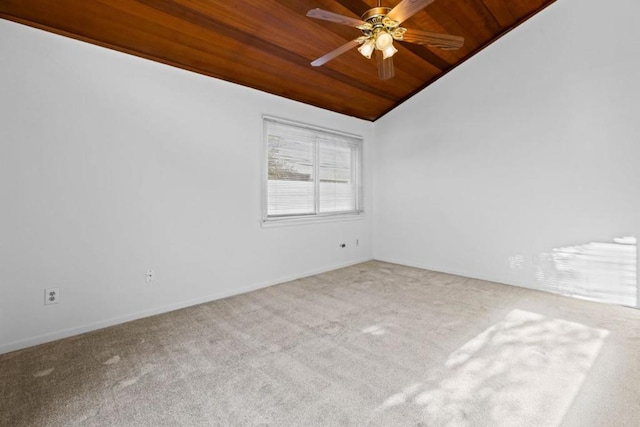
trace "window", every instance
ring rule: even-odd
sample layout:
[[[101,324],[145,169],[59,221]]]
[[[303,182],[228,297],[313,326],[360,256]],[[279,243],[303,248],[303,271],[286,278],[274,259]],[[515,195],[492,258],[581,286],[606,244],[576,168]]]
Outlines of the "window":
[[[362,139],[354,136],[277,119],[264,117],[264,130],[266,149],[266,167],[264,191],[263,222],[280,220],[357,215],[362,214],[361,201],[361,169]]]

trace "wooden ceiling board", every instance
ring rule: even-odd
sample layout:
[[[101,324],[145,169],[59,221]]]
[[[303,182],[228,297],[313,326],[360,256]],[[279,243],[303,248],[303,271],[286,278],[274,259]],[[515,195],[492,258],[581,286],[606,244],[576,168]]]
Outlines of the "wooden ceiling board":
[[[503,28],[508,27],[512,25],[516,22],[516,18],[509,10],[506,5],[504,1],[500,0],[483,0],[483,2],[488,9],[495,18]]]
[[[465,37],[465,44],[460,50],[446,51],[415,44],[395,42],[398,52],[394,57],[396,72],[393,78],[383,81],[378,79],[375,60],[363,58],[355,48],[320,67],[312,67],[309,62],[362,35],[356,28],[306,17],[307,10],[318,8],[355,18],[377,4],[377,0],[249,0],[241,1],[201,0],[61,0],[53,1],[31,0],[0,0],[0,17],[41,29],[242,85],[362,119],[374,121],[555,1],[551,0],[436,0],[404,22],[402,27]],[[400,0],[383,1],[383,6],[394,7]]]

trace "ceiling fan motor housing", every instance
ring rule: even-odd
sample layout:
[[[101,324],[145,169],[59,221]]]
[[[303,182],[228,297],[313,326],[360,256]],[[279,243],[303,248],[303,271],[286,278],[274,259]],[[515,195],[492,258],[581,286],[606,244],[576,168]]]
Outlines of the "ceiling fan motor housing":
[[[383,18],[391,11],[391,8],[385,7],[377,7],[368,10],[362,15],[361,19],[374,25],[379,24],[381,27]]]
[[[357,27],[363,31],[364,39],[372,37],[376,37],[379,32],[387,32],[396,40],[402,41],[406,29],[399,27],[399,23],[388,18],[387,15],[392,9],[388,7],[376,7],[366,11],[360,18],[367,23]]]

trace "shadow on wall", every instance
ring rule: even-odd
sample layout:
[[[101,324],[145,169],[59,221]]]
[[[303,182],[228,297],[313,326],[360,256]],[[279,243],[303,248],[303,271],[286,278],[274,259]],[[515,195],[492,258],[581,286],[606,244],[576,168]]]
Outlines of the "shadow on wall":
[[[536,265],[535,278],[539,288],[564,295],[595,301],[637,307],[637,237],[620,237],[609,243],[593,242],[575,246],[556,248],[550,252],[539,255]]]
[[[533,425],[556,426],[561,424],[599,353],[609,332],[560,319],[549,318],[539,314],[516,309],[512,311],[500,322],[490,327],[451,354],[443,367],[434,372],[426,381],[410,384],[404,389],[386,399],[375,411],[374,418],[383,421],[410,410],[426,425],[459,426],[500,426]]]

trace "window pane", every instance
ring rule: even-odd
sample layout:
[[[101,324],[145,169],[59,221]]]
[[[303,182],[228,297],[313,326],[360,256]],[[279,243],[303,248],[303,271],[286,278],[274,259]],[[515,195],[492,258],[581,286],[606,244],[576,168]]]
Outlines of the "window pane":
[[[354,164],[354,148],[342,142],[326,140],[320,140],[319,152],[320,204],[319,208],[320,212],[338,212],[353,211],[357,208],[356,204]]]
[[[303,135],[295,138],[271,135],[268,139],[268,174],[267,193],[268,203],[267,212],[269,216],[311,214],[315,212],[314,159],[315,155],[314,143]]]

